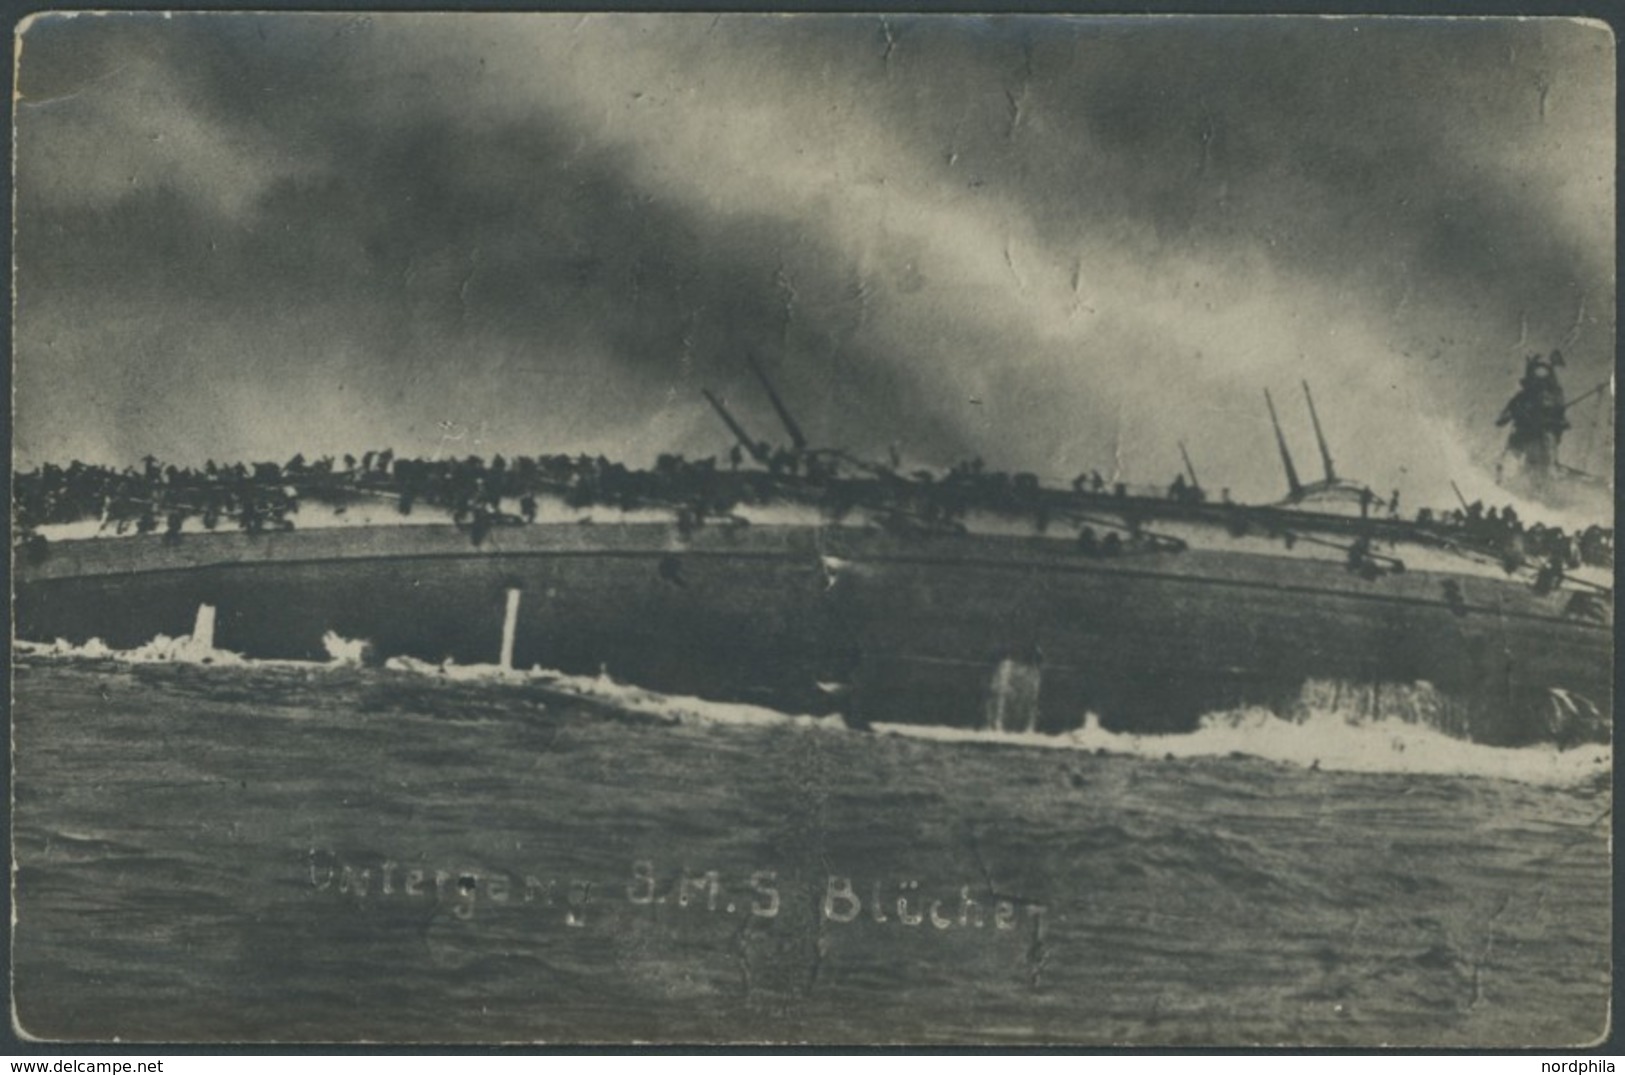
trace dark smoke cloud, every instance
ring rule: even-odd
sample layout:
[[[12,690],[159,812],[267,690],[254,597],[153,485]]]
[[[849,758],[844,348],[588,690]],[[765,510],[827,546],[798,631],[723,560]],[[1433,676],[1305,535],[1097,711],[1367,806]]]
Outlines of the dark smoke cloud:
[[[1188,439],[1214,480],[1262,496],[1279,484],[1258,391],[1311,379],[1346,468],[1432,496],[1495,453],[1492,419],[1527,353],[1563,345],[1577,386],[1608,375],[1612,361],[1613,42],[1604,28],[1572,21],[571,16],[116,16],[39,19],[24,35],[18,117],[17,457],[275,457],[391,444],[405,452],[594,450],[641,461],[664,449],[710,454],[728,443],[697,389],[719,389],[760,436],[778,432],[742,361],[749,352],[770,367],[816,440],[943,463],[967,454],[1060,477],[1094,466],[1157,480],[1177,466],[1176,436]]]

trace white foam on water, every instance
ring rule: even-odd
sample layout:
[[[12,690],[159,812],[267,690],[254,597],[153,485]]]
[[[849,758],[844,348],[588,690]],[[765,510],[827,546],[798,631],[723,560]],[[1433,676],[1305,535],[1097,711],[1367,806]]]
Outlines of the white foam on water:
[[[117,650],[107,646],[100,638],[93,638],[79,646],[59,638],[49,643],[35,643],[16,639],[13,644],[17,653],[32,656],[109,660],[138,664],[160,663],[239,666],[255,664],[268,665],[287,662],[252,661],[234,652],[216,649],[209,642],[186,635],[175,638],[160,634],[149,642],[131,649]]]
[[[597,677],[582,677],[532,672],[533,676],[544,680],[552,687],[586,698],[605,702],[630,711],[671,718],[682,724],[748,726],[765,726],[782,725],[840,730],[846,726],[838,715],[818,716],[785,713],[772,708],[744,703],[718,702],[691,696],[668,695],[617,682],[604,675]]]
[[[355,640],[346,638],[331,630],[325,633],[322,639],[323,646],[329,657],[329,662],[334,665],[348,667],[362,666],[371,644],[364,640]]]
[[[846,726],[838,715],[822,717],[787,713],[772,708],[744,703],[718,702],[691,696],[667,694],[616,681],[605,672],[595,676],[579,676],[537,667],[526,670],[510,670],[497,665],[479,664],[465,665],[449,661],[437,664],[408,657],[394,657],[385,662],[385,669],[465,683],[539,683],[557,691],[643,715],[656,716],[681,724],[701,725],[821,727],[840,730]]]
[[[1529,783],[1568,785],[1610,773],[1613,753],[1607,744],[1588,744],[1564,750],[1549,744],[1513,748],[1492,746],[1455,738],[1428,726],[1394,718],[1369,719],[1349,711],[1309,710],[1298,719],[1287,719],[1260,707],[1208,715],[1195,732],[1146,735],[1105,730],[1092,712],[1081,729],[1064,734],[1017,733],[911,725],[876,724],[876,733],[941,742],[1014,744],[1037,748],[1094,752],[1154,759],[1189,759],[1238,755],[1324,771],[1492,777]]]
[[[216,649],[210,640],[192,635],[172,639],[160,634],[150,642],[129,652],[127,659],[148,663],[161,662],[197,664],[224,664],[239,665],[247,663],[247,659],[233,652]]]
[[[119,657],[119,652],[107,647],[101,639],[94,638],[81,645],[76,645],[59,638],[47,643],[41,643],[18,639],[13,642],[14,653],[39,657],[101,659],[113,659]]]
[[[75,645],[59,638],[46,645],[19,640],[13,641],[16,651],[27,655],[75,658],[110,659],[139,664],[166,663],[210,665],[241,665],[252,663],[240,654],[214,648],[213,641],[215,622],[215,607],[203,603],[196,611],[193,634],[172,638],[161,633],[146,643],[129,650],[114,650],[98,638],[92,638],[82,645]]]
[[[82,644],[75,644],[59,638],[47,643],[13,640],[14,653],[28,656],[71,660],[82,659],[113,661],[129,664],[168,664],[272,669],[276,668],[310,670],[347,664],[335,657],[331,664],[285,659],[249,658],[233,651],[216,648],[204,639],[186,635],[173,638],[161,633],[147,643],[128,649],[114,649],[99,638],[93,638]],[[348,642],[332,634],[340,643]]]
[[[1596,779],[1612,771],[1612,750],[1608,744],[1588,744],[1564,749],[1550,743],[1514,748],[1484,745],[1453,737],[1423,722],[1385,711],[1374,716],[1369,701],[1306,687],[1304,703],[1292,719],[1258,707],[1209,714],[1194,733],[1138,734],[1105,730],[1091,712],[1080,729],[1060,734],[875,723],[875,734],[948,744],[997,744],[1048,750],[1067,750],[1155,759],[1211,758],[1238,755],[1323,771],[1488,777],[1544,785],[1567,785]],[[790,714],[769,707],[666,694],[616,681],[606,673],[582,677],[545,669],[513,670],[490,664],[431,663],[408,657],[393,657],[383,665],[388,670],[463,683],[539,683],[566,694],[688,726],[803,727],[842,731],[846,726],[840,717]],[[188,636],[173,639],[162,635],[135,649],[116,651],[97,638],[78,646],[60,639],[47,643],[14,641],[16,653],[46,658],[115,660],[135,664],[183,664],[314,669],[360,665],[369,643],[329,633],[324,638],[330,663],[251,659],[200,644]]]

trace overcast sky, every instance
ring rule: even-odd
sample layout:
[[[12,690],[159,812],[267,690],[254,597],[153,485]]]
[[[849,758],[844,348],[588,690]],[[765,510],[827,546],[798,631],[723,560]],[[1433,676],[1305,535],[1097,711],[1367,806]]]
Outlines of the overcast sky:
[[[1309,379],[1343,473],[1426,500],[1449,499],[1449,477],[1475,489],[1501,442],[1492,423],[1532,352],[1563,348],[1574,394],[1611,373],[1614,335],[1614,44],[1606,27],[1584,21],[636,15],[116,15],[37,18],[22,39],[17,122],[16,461],[270,459],[389,446],[405,454],[587,451],[643,463],[662,450],[720,454],[730,441],[698,392],[713,387],[759,437],[779,435],[744,360],[758,355],[815,441],[941,465],[969,456],[1063,480],[1086,468],[1166,482],[1185,439],[1206,484],[1266,498],[1282,486],[1261,390],[1272,389],[1305,472],[1318,469],[1298,381]]]

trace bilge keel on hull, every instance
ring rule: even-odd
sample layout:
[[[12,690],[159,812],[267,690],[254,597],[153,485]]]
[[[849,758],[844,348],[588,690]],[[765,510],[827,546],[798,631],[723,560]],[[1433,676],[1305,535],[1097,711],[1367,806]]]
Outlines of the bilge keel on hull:
[[[1582,715],[1593,730],[1611,710],[1611,625],[1564,589],[1542,594],[1522,580],[1420,567],[1374,575],[1352,571],[1344,560],[1249,548],[1183,548],[1108,557],[1086,555],[1073,541],[1019,534],[900,535],[839,525],[707,527],[685,533],[673,524],[598,524],[500,528],[477,548],[465,530],[449,525],[352,527],[257,534],[231,533],[55,542],[44,557],[16,564],[16,632],[22,640],[85,642],[96,637],[115,649],[190,634],[200,604],[216,608],[214,646],[257,658],[326,659],[326,634],[369,642],[374,656],[495,664],[510,603],[517,600],[512,663],[580,674],[600,672],[655,690],[805,709],[836,700],[857,720],[980,726],[988,721],[990,695],[1014,668],[1037,686],[1037,729],[1076,728],[1090,710],[1118,730],[1169,731],[1191,728],[1207,712],[1256,703],[1283,711],[1331,694],[1410,715],[1481,743],[1512,744],[1572,737]]]

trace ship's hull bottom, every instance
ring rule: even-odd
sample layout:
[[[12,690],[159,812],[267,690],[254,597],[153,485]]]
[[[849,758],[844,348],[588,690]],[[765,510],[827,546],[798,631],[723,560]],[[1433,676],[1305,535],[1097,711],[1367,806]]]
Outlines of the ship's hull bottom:
[[[213,646],[254,658],[328,660],[328,636],[365,641],[370,657],[488,665],[499,661],[511,601],[513,666],[611,676],[652,690],[808,712],[841,711],[852,724],[912,723],[1060,733],[1080,726],[1091,713],[1109,730],[1154,733],[1190,732],[1209,714],[1258,705],[1289,717],[1326,706],[1354,717],[1410,719],[1485,744],[1606,739],[1612,700],[1604,632],[1569,624],[1533,624],[1332,592],[1309,600],[1256,583],[1084,570],[1037,570],[1021,561],[848,560],[759,544],[724,554],[640,548],[567,554],[465,552],[296,562],[266,559],[135,573],[38,578],[18,585],[17,636],[34,642],[100,640],[116,650],[192,633],[200,605],[215,608]]]

